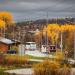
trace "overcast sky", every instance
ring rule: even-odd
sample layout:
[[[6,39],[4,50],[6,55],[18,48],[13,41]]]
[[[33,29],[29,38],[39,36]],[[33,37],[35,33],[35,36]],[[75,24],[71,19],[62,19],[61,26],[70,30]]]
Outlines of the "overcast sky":
[[[62,17],[60,18],[68,16],[66,17],[75,17],[75,0],[0,0],[0,11],[11,11],[14,17],[14,20],[17,21],[27,20],[36,19],[43,18],[47,18],[47,11],[48,13],[48,18],[55,18]]]

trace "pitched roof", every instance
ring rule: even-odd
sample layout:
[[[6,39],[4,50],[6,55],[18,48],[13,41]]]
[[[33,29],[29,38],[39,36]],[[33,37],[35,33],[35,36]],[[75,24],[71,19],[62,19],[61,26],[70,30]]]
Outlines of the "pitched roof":
[[[2,42],[6,44],[13,44],[14,42],[9,39],[2,37],[0,37],[0,42]]]

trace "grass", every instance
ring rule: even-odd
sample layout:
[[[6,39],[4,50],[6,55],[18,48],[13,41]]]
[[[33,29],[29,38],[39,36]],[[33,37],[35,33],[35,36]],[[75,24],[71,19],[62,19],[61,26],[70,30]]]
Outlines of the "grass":
[[[9,57],[15,57],[13,58],[18,57],[31,59],[34,59],[43,60],[47,58],[48,57],[40,57],[29,55],[20,56],[16,54],[15,55],[11,54],[7,54],[4,56]]]
[[[47,58],[48,57],[40,57],[29,55],[25,55],[30,59],[34,59],[43,60]]]
[[[6,70],[18,69],[16,68],[18,67],[10,66],[11,67],[5,66],[0,66],[0,75],[10,75],[7,73],[3,72]],[[12,75],[14,74],[10,74],[11,75]]]
[[[17,58],[15,59],[20,58],[24,59],[27,58],[29,60],[30,59],[43,60],[48,59],[52,60],[53,58],[52,59],[48,57],[38,57],[30,55],[27,55],[21,56],[17,54],[6,54],[5,57],[13,58]],[[8,74],[4,74],[4,72],[2,71],[14,69],[18,69],[23,68],[23,67],[18,67],[13,65],[9,66],[7,66],[9,65],[3,66],[4,65],[0,66],[0,75],[10,75]],[[27,67],[25,68],[30,68],[35,64],[40,63],[36,61],[28,61],[26,65],[24,65],[24,68]],[[59,55],[59,57],[60,57],[60,56]]]

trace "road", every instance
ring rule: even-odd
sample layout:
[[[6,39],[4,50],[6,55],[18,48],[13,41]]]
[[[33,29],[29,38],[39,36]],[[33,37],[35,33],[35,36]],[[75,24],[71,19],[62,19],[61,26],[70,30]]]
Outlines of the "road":
[[[71,75],[75,75],[75,68],[72,68],[71,71]]]
[[[24,68],[26,69],[22,69],[10,70],[4,71],[11,74],[15,73],[13,74],[24,75],[32,75],[33,73],[33,69],[31,68]],[[75,68],[72,68],[71,71],[71,75],[75,75]]]

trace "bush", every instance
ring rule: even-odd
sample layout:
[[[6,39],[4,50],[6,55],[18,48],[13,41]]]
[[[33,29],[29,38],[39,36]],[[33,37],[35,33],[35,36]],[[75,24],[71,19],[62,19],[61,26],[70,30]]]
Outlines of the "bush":
[[[34,72],[34,74],[32,75],[70,75],[70,68],[65,65],[62,67],[58,62],[54,61],[51,61],[47,60],[43,62],[35,65],[33,66]]]
[[[59,51],[54,54],[56,58],[55,59],[55,60],[60,61],[62,61],[64,58],[64,53],[63,53]]]
[[[58,73],[56,73],[59,68],[60,68],[60,64],[58,62],[46,60],[46,61],[43,62],[33,66],[34,70],[34,75],[56,75]]]
[[[25,64],[27,62],[28,58],[24,56],[13,55],[9,55],[8,57],[7,55],[5,59],[9,62],[6,63],[14,65],[14,64],[18,65],[16,64]]]
[[[63,68],[59,69],[57,75],[70,75],[70,73],[71,69],[65,65],[64,64]]]
[[[28,58],[25,56],[13,55],[5,55],[4,58],[3,57],[1,61],[0,59],[0,63],[1,65],[5,65],[12,66],[10,65],[19,66],[26,65],[27,61],[28,63]]]

